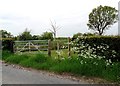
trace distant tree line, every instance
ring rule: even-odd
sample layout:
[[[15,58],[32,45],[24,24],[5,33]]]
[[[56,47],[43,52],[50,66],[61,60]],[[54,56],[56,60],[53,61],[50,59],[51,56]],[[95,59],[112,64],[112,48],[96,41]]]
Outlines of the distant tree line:
[[[32,32],[27,29],[24,29],[26,30],[17,36],[13,36],[10,32],[8,32],[5,30],[0,30],[0,33],[2,33],[2,38],[13,38],[15,40],[49,40],[49,39],[53,40],[53,34],[51,32],[47,32],[47,31],[43,33],[40,35],[33,35],[30,33]]]
[[[21,34],[16,37],[17,40],[49,40],[49,39],[53,40],[53,34],[51,32],[47,32],[47,31],[43,33],[40,35],[32,35],[30,31],[27,29],[25,29],[25,31],[21,33]]]
[[[77,38],[79,36],[88,36],[99,35],[103,35],[104,32],[115,23],[118,21],[118,10],[115,9],[115,8],[108,6],[103,6],[102,5],[98,6],[99,7],[93,9],[91,13],[89,15],[89,19],[87,25],[89,28],[89,29],[94,31],[95,32],[94,34],[90,33],[86,33],[82,34],[83,33],[78,33],[74,34],[72,38],[73,38],[73,40]],[[4,30],[0,30],[1,33],[2,31],[2,38],[14,38],[16,40],[46,40],[50,39],[53,40],[53,39],[55,40],[57,32],[57,31],[61,28],[57,26],[55,21],[54,24],[51,20],[51,25],[52,29],[51,27],[50,32],[47,32],[47,31],[40,35],[33,35],[30,33],[32,32],[27,29],[24,29],[26,30],[17,36],[13,37],[13,35],[11,35],[11,33]]]

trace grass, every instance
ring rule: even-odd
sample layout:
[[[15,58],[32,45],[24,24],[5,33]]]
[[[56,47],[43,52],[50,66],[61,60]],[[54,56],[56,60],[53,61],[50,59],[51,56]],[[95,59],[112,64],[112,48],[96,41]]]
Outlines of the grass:
[[[50,57],[44,54],[40,53],[36,53],[28,54],[30,53],[16,54],[11,54],[11,53],[7,51],[3,51],[3,57],[1,58],[7,62],[21,65],[25,67],[29,67],[41,70],[46,70],[53,71],[59,73],[61,73],[66,72],[75,74],[79,75],[90,76],[103,78],[107,80],[116,82],[120,83],[120,62],[113,63],[112,65],[110,65],[106,66],[106,61],[101,59],[93,58],[85,58],[81,57],[73,56],[70,58],[58,58],[56,59],[52,57]]]

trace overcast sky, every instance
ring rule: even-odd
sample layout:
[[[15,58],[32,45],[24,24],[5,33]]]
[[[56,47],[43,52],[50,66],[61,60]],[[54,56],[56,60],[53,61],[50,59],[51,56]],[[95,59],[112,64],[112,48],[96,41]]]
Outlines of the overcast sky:
[[[55,20],[57,25],[61,27],[62,28],[58,30],[57,35],[58,36],[71,36],[76,33],[79,32],[83,33],[88,32],[89,32],[87,25],[86,25],[88,21],[88,16],[94,7],[95,8],[100,5],[105,5],[115,7],[117,10],[118,8],[118,4],[119,0],[0,0],[0,29],[2,29],[6,30],[10,32],[14,35],[18,35],[19,34],[25,30],[25,28],[29,28],[27,29],[31,30],[32,34],[40,34],[46,31],[50,31],[51,27],[50,24],[50,20],[54,21]],[[105,34],[113,35],[117,35],[118,33],[118,26],[116,22],[108,31],[107,30]]]

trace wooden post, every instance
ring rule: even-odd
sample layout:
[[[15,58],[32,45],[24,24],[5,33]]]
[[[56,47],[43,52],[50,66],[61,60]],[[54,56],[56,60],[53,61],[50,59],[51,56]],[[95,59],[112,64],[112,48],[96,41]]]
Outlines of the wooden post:
[[[14,44],[13,40],[10,40],[10,50],[13,54],[14,52]]]
[[[31,51],[30,48],[31,50],[30,45],[30,40],[29,43],[29,52]]]
[[[57,51],[59,51],[59,40],[57,43]]]
[[[71,51],[70,47],[71,49],[70,44],[70,37],[68,37],[68,55],[70,58],[71,52],[70,49]]]
[[[59,45],[59,40],[57,43],[57,52],[61,52],[58,50],[60,50]],[[58,53],[58,59],[60,57]]]
[[[48,40],[48,56],[51,56],[51,40]]]

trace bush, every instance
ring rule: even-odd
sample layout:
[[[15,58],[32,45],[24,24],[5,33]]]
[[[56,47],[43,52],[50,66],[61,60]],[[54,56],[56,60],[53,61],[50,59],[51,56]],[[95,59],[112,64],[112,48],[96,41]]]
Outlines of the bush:
[[[14,44],[13,40],[9,39],[11,40],[2,40],[2,48],[3,46],[2,50],[8,50],[12,52],[13,52],[13,44]]]
[[[74,43],[77,48],[78,53],[81,54],[83,52],[89,52],[89,53],[104,57],[106,58],[104,59],[111,59],[113,61],[120,61],[120,46],[119,48],[120,42],[120,36],[92,36],[90,37],[80,37],[77,39],[76,40]]]

